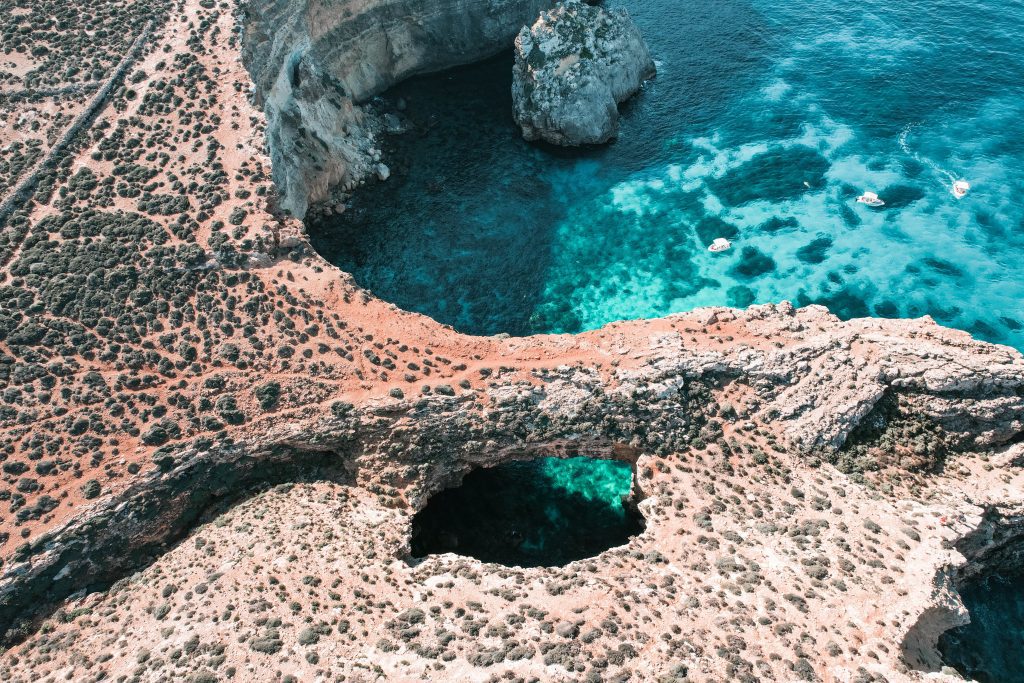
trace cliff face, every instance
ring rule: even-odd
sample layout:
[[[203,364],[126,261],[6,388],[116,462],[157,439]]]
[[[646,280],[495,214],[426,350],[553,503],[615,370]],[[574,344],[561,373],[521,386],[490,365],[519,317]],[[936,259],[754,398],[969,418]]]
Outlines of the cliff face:
[[[83,587],[115,580],[182,535],[210,503],[255,485],[325,477],[365,492],[392,492],[386,507],[419,510],[431,495],[458,482],[467,471],[541,453],[565,456],[581,453],[630,460],[642,470],[673,453],[722,463],[752,490],[771,498],[783,484],[762,477],[745,453],[767,453],[804,477],[825,476],[846,488],[850,480],[835,470],[808,467],[809,460],[840,461],[849,435],[871,417],[883,396],[899,397],[899,412],[928,419],[932,438],[946,440],[952,452],[1003,448],[1024,433],[1024,360],[1016,352],[970,340],[966,334],[945,330],[928,321],[860,320],[841,322],[821,307],[797,309],[785,304],[752,307],[748,310],[704,309],[655,321],[620,323],[577,337],[552,336],[510,340],[475,339],[471,355],[502,366],[498,374],[456,363],[451,374],[435,378],[439,391],[409,400],[381,391],[253,424],[248,436],[229,446],[160,448],[151,457],[156,467],[125,491],[25,546],[0,577],[0,623],[10,623]],[[937,568],[969,561],[988,565],[990,549],[1019,548],[1020,527],[985,518],[977,505],[1020,506],[1018,450],[999,460],[984,463],[959,454],[955,474],[968,464],[975,469],[965,481],[940,477],[931,484],[945,492],[930,506],[957,522],[956,530],[937,524],[926,554],[905,567],[923,592],[907,610],[931,609],[908,638],[927,651],[940,631],[963,621],[954,583],[931,588]],[[435,327],[434,353],[459,359],[468,338]],[[880,458],[867,470],[886,466],[890,450],[884,430],[861,442]],[[935,660],[906,645],[907,658],[926,668]],[[904,503],[895,495],[878,504],[880,510]],[[487,384],[469,390],[461,387],[482,376]],[[888,642],[901,642],[903,631],[885,634]],[[396,539],[406,534],[396,525]]]
[[[347,186],[366,176],[373,162],[373,120],[359,106],[392,85],[412,75],[439,70],[476,61],[511,47],[516,33],[550,4],[548,0],[278,0],[248,3],[245,8],[243,59],[254,81],[256,102],[263,107],[267,118],[267,139],[282,207],[301,219],[311,203],[324,199],[332,185]]]
[[[237,89],[247,78],[225,36],[235,36],[235,18],[224,3],[184,0],[139,60],[138,98],[115,92],[91,135],[69,149],[68,167],[93,170],[95,189],[59,173],[32,213],[14,216],[11,239],[0,245],[0,394],[0,632],[28,642],[0,653],[0,680],[301,680],[687,680],[758,680],[923,680],[910,666],[935,667],[934,636],[946,625],[963,621],[957,583],[995,568],[1020,566],[1024,526],[1024,356],[925,320],[839,320],[820,307],[756,306],[740,311],[715,307],[655,320],[616,323],[582,334],[503,339],[467,336],[370,296],[301,241],[299,221],[278,221],[259,199],[268,193],[260,114]],[[408,561],[411,514],[471,469],[530,456],[585,454],[634,462],[646,530],[623,546],[565,567],[521,570],[450,555]],[[314,58],[272,67],[259,97],[276,102],[271,137],[287,170],[299,163],[280,151],[283,135],[321,155],[331,128],[370,130],[342,84]],[[123,183],[141,190],[149,182],[184,185],[182,214],[147,211],[137,199],[93,190]],[[268,56],[296,14],[282,4],[269,6],[259,41]],[[157,152],[166,156],[155,177],[124,166]],[[280,483],[202,527],[203,515]]]

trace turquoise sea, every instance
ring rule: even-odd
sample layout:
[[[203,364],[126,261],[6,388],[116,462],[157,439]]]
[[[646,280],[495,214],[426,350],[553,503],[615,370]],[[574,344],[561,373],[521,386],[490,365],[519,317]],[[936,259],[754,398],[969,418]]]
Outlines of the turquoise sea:
[[[411,81],[384,96],[389,103],[404,96],[415,131],[389,140],[396,177],[359,195],[346,215],[310,228],[316,247],[380,296],[471,333],[577,331],[618,319],[655,316],[705,305],[780,301],[826,304],[839,316],[913,317],[925,314],[988,340],[1024,346],[1024,3],[934,0],[839,2],[735,0],[700,3],[658,1],[608,4],[628,7],[650,45],[660,73],[624,108],[619,140],[607,147],[570,151],[523,143],[510,117],[510,57]],[[888,204],[879,211],[854,203],[860,191],[875,190]],[[733,239],[733,250],[711,255],[705,247],[719,235]],[[957,177],[971,182],[971,193],[958,201],[949,190]]]

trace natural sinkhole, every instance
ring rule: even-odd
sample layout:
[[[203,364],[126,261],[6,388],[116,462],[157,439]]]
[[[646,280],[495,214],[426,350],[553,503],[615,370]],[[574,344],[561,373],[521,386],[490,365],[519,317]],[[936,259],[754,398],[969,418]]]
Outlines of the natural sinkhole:
[[[643,529],[643,520],[632,497],[632,467],[624,462],[581,457],[561,459],[547,457],[477,469],[466,475],[460,485],[437,493],[414,518],[412,525],[412,555],[416,557],[449,552],[473,557],[482,561],[522,567],[560,566],[575,560],[594,556],[607,549],[624,544]]]
[[[1024,683],[1024,572],[1011,577],[995,575],[960,588],[960,593],[971,619],[969,624],[948,631],[941,636],[938,645],[944,661],[965,676],[981,683]]]

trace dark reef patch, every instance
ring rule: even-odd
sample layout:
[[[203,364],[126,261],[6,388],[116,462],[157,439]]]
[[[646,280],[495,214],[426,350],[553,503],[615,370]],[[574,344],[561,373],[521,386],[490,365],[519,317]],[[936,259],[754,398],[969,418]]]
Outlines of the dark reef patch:
[[[716,216],[710,216],[700,221],[696,227],[697,236],[704,246],[709,246],[717,238],[725,238],[731,240],[736,239],[739,235],[739,231],[737,227],[727,222]]]
[[[797,219],[793,217],[782,218],[777,216],[773,216],[759,225],[757,229],[761,232],[772,234],[787,229],[797,229],[800,227]]]
[[[924,191],[918,187],[907,185],[894,185],[886,188],[879,193],[880,197],[886,202],[886,208],[890,209],[903,208],[925,197]]]
[[[821,185],[830,165],[827,159],[810,147],[799,145],[791,147],[771,150],[757,155],[722,178],[708,183],[714,193],[726,204],[736,206],[758,200],[778,202],[794,199],[807,190]]]
[[[732,268],[731,273],[740,278],[747,279],[751,279],[774,271],[777,267],[775,261],[769,256],[755,247],[743,247],[739,262]]]
[[[803,247],[799,248],[796,253],[797,258],[802,262],[808,264],[819,264],[824,262],[827,256],[828,250],[832,247],[834,240],[828,236],[823,236],[817,238]]]

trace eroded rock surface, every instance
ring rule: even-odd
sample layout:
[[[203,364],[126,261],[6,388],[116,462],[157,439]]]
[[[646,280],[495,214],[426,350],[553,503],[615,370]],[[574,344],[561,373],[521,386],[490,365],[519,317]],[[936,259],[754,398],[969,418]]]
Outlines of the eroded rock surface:
[[[282,208],[301,219],[311,203],[324,200],[332,186],[351,187],[376,169],[375,124],[360,105],[408,76],[474,62],[510,47],[517,31],[550,4],[550,0],[275,0],[246,3],[244,58],[255,85],[255,94],[267,117],[267,139]]]
[[[625,10],[608,10],[573,0],[543,13],[531,26],[524,27],[516,38],[512,93],[515,118],[526,140],[542,140],[555,144],[569,146],[604,143],[616,136],[618,128],[618,105],[639,91],[644,81],[655,76],[655,65],[639,31]]]
[[[764,680],[919,681],[939,665],[933,642],[941,630],[966,618],[956,589],[963,581],[1022,562],[1024,359],[1016,350],[980,342],[929,320],[840,320],[821,307],[708,308],[655,320],[617,323],[583,334],[501,339],[466,336],[376,299],[307,248],[300,223],[273,215],[261,112],[245,97],[234,13],[220,3],[186,0],[157,23],[129,90],[119,91],[28,206],[13,215],[0,242],[0,500],[0,626],[14,645],[0,654],[2,680],[421,680]],[[446,555],[410,561],[409,521],[433,494],[475,468],[538,455],[579,455],[622,459],[634,465],[646,530],[628,544],[566,567],[522,570]],[[330,99],[322,71],[302,62],[287,87]]]

